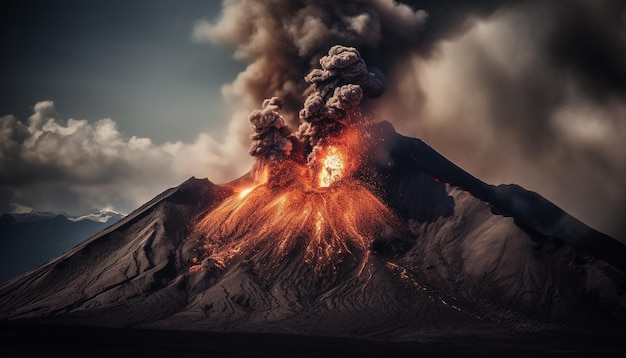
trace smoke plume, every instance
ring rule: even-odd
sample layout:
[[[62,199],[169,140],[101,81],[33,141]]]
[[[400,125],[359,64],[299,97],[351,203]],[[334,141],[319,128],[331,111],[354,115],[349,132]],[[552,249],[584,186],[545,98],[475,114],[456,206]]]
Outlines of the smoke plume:
[[[311,146],[317,145],[322,139],[339,132],[349,121],[359,118],[359,105],[364,95],[375,97],[383,93],[385,85],[381,75],[368,69],[359,52],[354,48],[336,45],[329,50],[328,55],[320,58],[321,69],[313,69],[305,78],[306,82],[310,83],[312,92],[305,100],[304,107],[299,113],[299,117],[302,122],[299,131],[300,136],[307,139]]]
[[[364,95],[371,97],[380,96],[384,90],[384,81],[381,75],[368,69],[359,52],[355,48],[335,45],[320,60],[321,69],[313,69],[304,79],[312,85],[308,90],[309,94],[304,103],[304,108],[298,113],[301,124],[296,135],[292,135],[283,118],[278,112],[282,107],[282,101],[276,97],[264,100],[261,110],[251,112],[250,119],[254,133],[251,137],[253,141],[250,151],[251,156],[263,159],[284,159],[290,157],[295,142],[297,152],[291,159],[298,161],[306,157],[307,163],[314,172],[320,171],[320,163],[316,163],[319,155],[327,150],[323,147],[337,140],[351,124],[357,131],[364,129],[365,122],[359,107]],[[334,181],[330,178],[325,185]],[[345,168],[341,168],[342,175]]]
[[[490,183],[518,183],[541,194],[593,227],[626,242],[626,228],[623,223],[626,212],[626,147],[620,144],[626,140],[626,98],[623,88],[626,70],[626,34],[621,24],[626,16],[626,6],[623,2],[609,1],[594,2],[573,1],[569,2],[525,2],[503,6],[486,18],[474,20],[474,24],[449,41],[442,41],[430,58],[416,52],[405,59],[405,65],[386,75],[390,78],[387,91],[375,109],[380,117],[389,118],[398,130],[412,136],[419,136],[440,152],[473,174]],[[419,98],[410,102],[406,97]]]
[[[397,4],[390,0],[379,0],[350,2],[325,0],[321,1],[244,1],[225,1],[222,16],[217,22],[200,21],[195,27],[194,38],[199,41],[208,41],[226,44],[235,47],[235,57],[249,62],[247,68],[239,74],[233,83],[222,89],[229,102],[236,103],[239,108],[245,107],[246,114],[258,106],[265,98],[278,97],[284,102],[283,115],[288,123],[296,129],[298,125],[298,114],[307,95],[308,83],[303,80],[310,71],[319,65],[319,61],[334,44],[358,48],[362,55],[367,54],[366,61],[375,67],[383,66],[384,71],[397,57],[393,48],[401,48],[414,40],[414,36],[426,20],[426,13],[404,4]],[[241,138],[247,140],[247,127],[239,112],[235,114],[234,120],[239,124]],[[380,49],[389,49],[388,56],[380,56]]]
[[[256,110],[251,113],[249,120],[255,133],[250,137],[253,141],[249,153],[254,157],[269,159],[283,159],[289,157],[293,147],[291,131],[287,126],[283,118],[278,112],[283,106],[282,101],[276,97],[272,97],[271,99],[267,99],[263,102],[261,110]]]
[[[328,101],[315,97],[308,100],[306,74],[317,67],[321,58],[335,44],[356,48],[368,65],[379,68],[387,79],[387,90],[378,100],[364,104],[377,120],[390,120],[401,133],[421,138],[450,159],[478,177],[493,184],[515,182],[540,193],[589,224],[626,241],[626,228],[621,224],[626,213],[626,153],[622,144],[626,138],[626,34],[623,24],[626,18],[626,3],[620,0],[551,2],[529,1],[394,1],[390,0],[308,1],[224,1],[223,15],[215,22],[202,21],[195,27],[194,38],[234,46],[236,58],[248,61],[249,65],[224,91],[228,100],[246,108],[244,115],[235,114],[232,125],[239,128],[240,138],[247,140],[249,132],[242,119],[265,98],[280,97],[285,103],[282,113],[287,123],[295,128],[298,124],[298,111],[304,105],[304,118],[326,111]],[[337,94],[345,99],[359,97],[357,88],[347,88]]]

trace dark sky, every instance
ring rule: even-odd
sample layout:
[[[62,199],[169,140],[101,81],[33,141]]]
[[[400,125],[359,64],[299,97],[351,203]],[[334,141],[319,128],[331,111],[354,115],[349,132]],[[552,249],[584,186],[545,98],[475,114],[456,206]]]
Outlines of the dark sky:
[[[32,114],[32,107],[37,101],[52,100],[63,117],[94,120],[113,117],[124,134],[148,137],[157,143],[167,141],[192,140],[199,131],[223,129],[226,112],[220,93],[221,85],[230,82],[243,65],[232,60],[231,53],[225,48],[201,46],[191,40],[193,24],[200,19],[216,17],[222,5],[216,1],[189,1],[181,2],[156,0],[110,1],[36,1],[3,1],[0,6],[0,30],[2,34],[2,95],[0,99],[0,115],[12,114],[23,120]]]
[[[164,1],[4,1],[0,3],[1,92],[0,101],[0,212],[34,210],[63,211],[77,214],[107,206],[127,213],[168,187],[174,186],[193,175],[221,183],[235,178],[250,169],[248,114],[267,97],[280,96],[286,104],[284,115],[291,126],[297,125],[296,112],[303,103],[304,76],[333,44],[356,46],[368,64],[377,66],[387,78],[387,93],[367,106],[375,120],[390,120],[400,133],[422,139],[464,169],[490,184],[515,183],[537,192],[594,227],[626,242],[626,11],[624,0],[501,1],[419,0],[398,3],[391,0],[330,1],[263,0],[255,1]]]

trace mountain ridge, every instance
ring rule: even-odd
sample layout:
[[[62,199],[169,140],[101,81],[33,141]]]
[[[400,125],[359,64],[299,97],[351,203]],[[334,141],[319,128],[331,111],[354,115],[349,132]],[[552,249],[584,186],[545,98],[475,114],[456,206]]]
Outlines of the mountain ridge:
[[[390,148],[389,151],[407,151],[413,153],[411,157],[413,163],[435,178],[470,192],[474,196],[492,204],[497,213],[514,218],[518,225],[546,237],[555,237],[566,241],[581,250],[610,263],[626,273],[626,246],[617,240],[586,225],[537,193],[527,190],[516,184],[501,184],[496,186],[484,183],[451,162],[421,140],[396,134],[391,123],[384,121],[379,126],[383,138],[390,138],[397,135],[398,140],[387,140],[387,143],[394,143],[399,148]],[[419,160],[424,158],[428,160]]]

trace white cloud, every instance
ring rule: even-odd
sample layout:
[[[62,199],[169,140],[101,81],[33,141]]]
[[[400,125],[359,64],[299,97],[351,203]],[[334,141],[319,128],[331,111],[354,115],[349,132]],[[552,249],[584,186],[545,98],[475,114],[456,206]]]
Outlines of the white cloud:
[[[25,207],[44,210],[75,212],[111,206],[120,211],[128,212],[169,187],[177,185],[191,176],[206,177],[217,183],[227,182],[242,174],[250,168],[252,162],[243,145],[236,140],[237,136],[228,135],[221,142],[205,133],[199,133],[193,142],[168,142],[157,146],[148,138],[133,137],[127,138],[119,131],[115,121],[107,118],[91,122],[84,120],[69,119],[65,122],[58,117],[53,101],[42,101],[34,105],[34,113],[25,124],[10,116],[0,117],[0,183],[4,192],[10,192],[10,201],[0,204],[0,210]]]

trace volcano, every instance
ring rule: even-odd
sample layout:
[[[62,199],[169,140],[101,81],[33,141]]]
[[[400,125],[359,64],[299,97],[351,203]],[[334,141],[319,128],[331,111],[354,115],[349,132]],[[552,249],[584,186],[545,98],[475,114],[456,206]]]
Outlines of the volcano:
[[[96,326],[222,332],[255,332],[340,337],[410,340],[437,332],[444,334],[483,331],[529,332],[556,329],[622,329],[626,318],[625,248],[621,243],[588,227],[537,194],[512,185],[490,186],[478,180],[444,158],[422,141],[397,134],[388,122],[374,124],[369,132],[375,143],[352,173],[319,190],[306,187],[287,174],[279,184],[259,178],[270,174],[253,171],[230,183],[218,186],[207,180],[191,178],[179,186],[166,191],[109,228],[39,268],[5,284],[0,290],[0,316],[3,320]],[[298,164],[285,161],[271,170],[285,173]]]
[[[283,103],[277,96],[267,100],[249,116],[253,131],[250,153],[257,161],[249,174],[222,186],[195,177],[161,194],[117,223],[46,264],[0,287],[0,318],[9,321],[135,329],[242,333],[394,341],[419,341],[435,336],[491,337],[498,332],[592,331],[597,333],[623,330],[626,319],[626,246],[590,228],[539,195],[514,185],[489,186],[465,172],[420,140],[399,135],[388,122],[376,123],[360,110],[363,96],[376,97],[384,91],[384,79],[366,66],[357,49],[336,44],[320,59],[321,69],[314,69],[304,78],[311,86],[299,116],[300,126],[294,134],[280,113]]]

